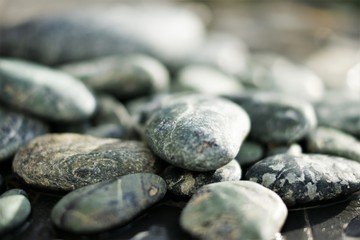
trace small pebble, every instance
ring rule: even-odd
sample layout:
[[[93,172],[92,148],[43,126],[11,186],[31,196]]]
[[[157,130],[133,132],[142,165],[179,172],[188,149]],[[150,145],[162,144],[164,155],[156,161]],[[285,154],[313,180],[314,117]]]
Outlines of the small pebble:
[[[245,140],[242,145],[241,144],[240,150],[235,158],[238,162],[239,162],[240,166],[250,165],[253,164],[263,158],[264,154],[264,148],[261,144],[254,141],[246,140]]]
[[[272,146],[274,145],[268,146],[268,150],[266,156],[271,156],[279,154],[284,154],[297,155],[301,155],[303,151],[302,152],[302,147],[298,144],[297,143],[293,143],[293,144],[285,146]]]

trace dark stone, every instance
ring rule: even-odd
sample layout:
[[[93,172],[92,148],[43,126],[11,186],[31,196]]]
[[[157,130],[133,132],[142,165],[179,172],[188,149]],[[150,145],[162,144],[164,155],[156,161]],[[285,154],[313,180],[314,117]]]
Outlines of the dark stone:
[[[356,238],[360,238],[360,216],[356,216],[358,217],[353,218],[346,227],[344,231],[346,235],[346,236]]]
[[[238,162],[239,162],[240,166],[251,165],[263,158],[264,154],[264,147],[259,143],[253,141],[245,140],[242,144],[240,148],[240,150],[235,158]]]

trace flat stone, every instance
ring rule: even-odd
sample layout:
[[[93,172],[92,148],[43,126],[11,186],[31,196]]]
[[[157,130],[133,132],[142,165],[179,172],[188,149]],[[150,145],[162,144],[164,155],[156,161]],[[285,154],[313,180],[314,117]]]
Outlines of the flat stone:
[[[89,118],[94,113],[96,105],[95,98],[83,83],[69,75],[43,66],[23,61],[11,59],[0,59],[0,100],[8,104],[50,120],[59,121],[77,121]]]
[[[235,159],[239,162],[240,166],[250,165],[253,164],[258,161],[261,160],[264,155],[264,148],[260,143],[254,142],[256,141],[245,140],[241,146],[239,151]]]
[[[181,226],[188,232],[199,239],[242,239],[247,240],[251,239],[268,240],[273,239],[284,223],[287,216],[287,208],[280,198],[273,192],[256,183],[245,181],[239,181],[237,182],[225,182],[209,184],[199,189],[193,196],[184,209],[181,215],[180,222]]]
[[[48,132],[48,127],[43,123],[41,121],[18,112],[11,111],[4,108],[0,107],[0,162],[5,160],[12,156],[18,149],[32,139],[40,135],[44,134]]]
[[[163,198],[166,192],[166,184],[163,179],[156,175],[148,173],[139,173],[124,176],[119,178],[90,185],[76,190],[66,195],[56,204],[51,213],[51,219],[56,226],[64,230],[79,233],[91,233],[100,232],[115,226],[121,225],[129,221],[146,209]]]
[[[239,181],[241,178],[241,174],[242,172],[240,166],[236,160],[232,160],[227,164],[220,168],[214,171],[208,172],[195,172],[179,168],[172,166],[167,167],[163,172],[162,176],[166,182],[168,187],[168,191],[177,196],[186,197],[190,197],[201,187],[208,184],[217,182],[230,181]]]
[[[284,154],[297,155],[301,155],[303,151],[301,146],[299,144],[295,143],[294,143],[290,145],[277,146],[279,145],[272,145],[268,146],[268,150],[267,151],[266,156],[271,156],[279,154]]]
[[[360,190],[360,164],[356,162],[339,157],[317,154],[305,154],[299,155],[279,154],[262,160],[251,167],[246,173],[245,178],[261,184],[277,193],[289,207],[298,204],[313,203],[333,199],[341,196],[345,196]]]
[[[312,105],[305,101],[287,96],[273,93],[263,92],[250,92],[232,96],[225,96],[241,106],[248,113],[251,120],[251,127],[250,136],[255,140],[272,144],[287,144],[295,142],[303,138],[311,132],[316,125],[316,116]]]
[[[342,157],[360,162],[360,143],[357,139],[350,135],[338,130],[331,128],[323,127],[319,127],[313,131],[307,140],[307,145],[308,151],[314,153],[318,153],[332,155]]]
[[[13,163],[13,170],[19,176],[28,184],[45,189],[64,190],[69,191],[84,186],[116,177],[132,173],[144,172],[157,173],[162,169],[162,163],[158,160],[144,143],[137,141],[123,141],[116,139],[102,139],[84,135],[63,133],[65,134],[53,134],[45,135],[34,140],[16,153]]]
[[[246,112],[235,104],[227,100],[219,98],[202,95],[189,95],[173,99],[167,104],[154,113],[148,121],[145,130],[145,138],[147,143],[154,152],[164,160],[175,166],[186,169],[196,171],[211,171],[221,167],[233,160],[239,150],[241,143],[248,133],[250,128],[250,122]]]
[[[121,99],[130,99],[165,91],[169,88],[169,73],[165,66],[157,60],[149,56],[138,54],[131,54],[129,55],[119,55],[100,58],[73,63],[68,64],[60,67],[61,70],[83,81],[87,86],[96,91],[109,93]]]

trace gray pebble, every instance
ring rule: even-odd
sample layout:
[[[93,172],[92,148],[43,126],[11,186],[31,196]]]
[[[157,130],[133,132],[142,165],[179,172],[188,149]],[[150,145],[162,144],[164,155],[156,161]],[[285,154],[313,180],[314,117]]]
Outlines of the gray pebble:
[[[115,179],[90,185],[76,190],[66,195],[56,204],[51,213],[51,219],[56,226],[64,230],[79,233],[94,233],[103,231],[115,226],[121,225],[128,222],[141,212],[149,207],[163,198],[166,192],[166,184],[163,179],[156,175],[147,173],[129,174],[128,175]]]
[[[302,152],[302,147],[298,144],[296,143],[292,143],[294,144],[283,146],[278,146],[274,145],[268,146],[268,150],[267,151],[266,156],[271,156],[279,154],[284,154],[297,155],[301,155],[303,151]]]
[[[247,240],[251,239],[268,240],[273,239],[284,223],[287,216],[287,208],[278,195],[266,188],[258,184],[247,181],[240,181],[236,182],[227,182],[215,183],[207,185],[198,190],[193,196],[184,209],[181,215],[180,222],[181,226],[188,232],[199,239],[240,239]]]
[[[238,162],[239,162],[240,166],[250,165],[253,164],[263,158],[264,154],[264,148],[261,144],[254,141],[246,140],[245,140],[242,145],[241,144],[240,150],[235,158]]]
[[[34,140],[16,153],[13,163],[13,170],[19,176],[28,184],[45,189],[64,190],[71,190],[94,183],[120,176],[132,173],[144,172],[157,173],[162,169],[162,164],[142,142],[136,141],[123,141],[115,139],[102,139],[84,135],[63,133],[65,134],[53,134],[45,135]]]
[[[287,154],[279,154],[262,160],[251,167],[246,173],[245,178],[251,181],[257,182],[277,193],[289,207],[298,204],[314,203],[321,201],[330,200],[341,196],[345,196],[360,190],[360,164],[343,158],[317,154],[304,154],[295,156]]]
[[[241,143],[248,133],[250,128],[250,122],[246,112],[239,107],[228,100],[202,95],[189,95],[173,99],[167,104],[154,113],[148,121],[146,126],[145,135],[146,142],[155,153],[164,160],[175,166],[186,169],[196,171],[211,171],[221,167],[233,160],[239,150]]]

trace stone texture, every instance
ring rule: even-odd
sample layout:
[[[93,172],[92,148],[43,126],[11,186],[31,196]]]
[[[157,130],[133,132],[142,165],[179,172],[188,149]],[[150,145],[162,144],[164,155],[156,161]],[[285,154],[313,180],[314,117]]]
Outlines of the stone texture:
[[[224,166],[214,171],[208,172],[195,172],[179,168],[172,166],[167,167],[162,174],[162,176],[166,182],[168,187],[168,191],[177,196],[187,197],[191,197],[199,188],[203,186],[211,183],[229,181],[239,181],[241,178],[241,174],[242,172],[240,166],[236,160],[233,160]]]
[[[12,156],[21,146],[25,144],[32,139],[40,135],[47,133],[48,129],[46,125],[40,121],[36,119],[17,112],[11,111],[4,108],[0,107],[0,162],[5,160]]]
[[[242,239],[246,240],[251,239],[268,240],[273,239],[284,223],[287,216],[287,208],[280,198],[273,192],[256,183],[245,181],[237,182],[225,182],[209,184],[199,189],[186,206],[181,214],[180,223],[184,229],[194,236],[200,239]]]
[[[13,168],[15,173],[23,179],[26,183],[40,188],[60,190],[72,190],[87,185],[116,177],[132,173],[144,172],[157,173],[162,169],[162,164],[142,142],[136,141],[123,141],[115,139],[102,139],[84,135],[74,134],[49,134],[35,139],[16,153],[13,163]]]
[[[115,226],[121,225],[128,222],[141,212],[163,198],[166,192],[166,184],[163,179],[156,175],[148,173],[129,174],[128,175],[115,179],[90,185],[76,190],[66,195],[56,204],[51,213],[51,218],[54,224],[61,229],[77,233],[93,233],[103,231]]]
[[[241,146],[239,151],[235,159],[239,162],[240,166],[246,165],[250,165],[260,160],[264,155],[264,148],[261,144],[254,141],[246,140],[245,140]]]
[[[0,100],[8,104],[50,120],[59,121],[77,121],[89,118],[94,113],[96,105],[95,98],[83,83],[67,74],[39,65],[23,61],[11,59],[0,59]]]
[[[343,158],[317,154],[304,154],[295,156],[286,154],[279,154],[262,160],[251,167],[246,173],[245,178],[261,184],[277,193],[289,207],[298,204],[314,203],[321,201],[330,200],[341,196],[345,196],[360,190],[360,164]]]
[[[250,122],[246,113],[239,107],[229,101],[213,97],[201,95],[189,95],[174,99],[154,113],[148,121],[146,126],[145,135],[146,142],[155,153],[164,160],[178,167],[195,171],[208,171],[215,170],[231,161],[236,155],[239,150],[241,143],[248,133],[250,128]]]

